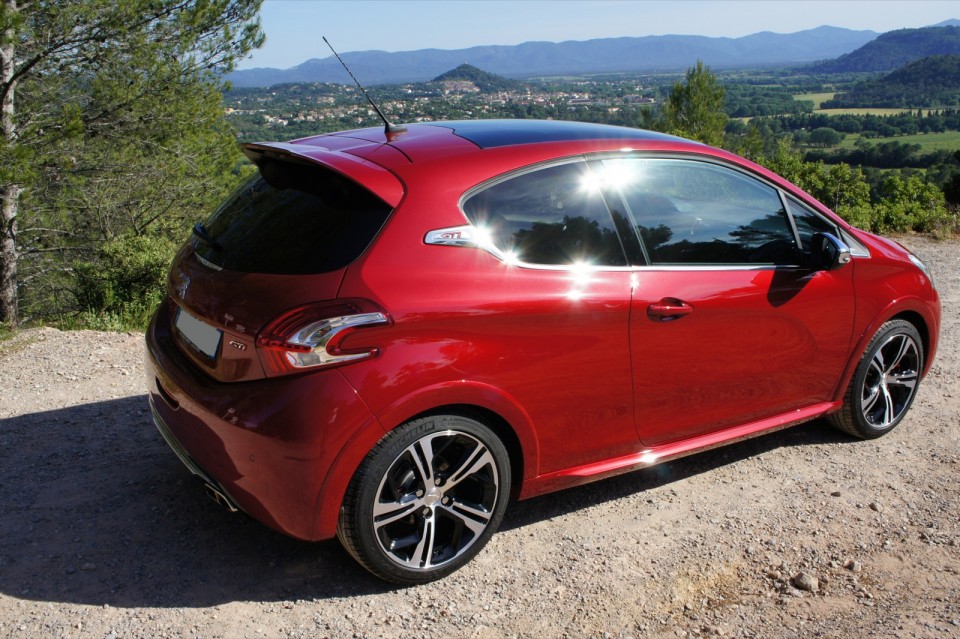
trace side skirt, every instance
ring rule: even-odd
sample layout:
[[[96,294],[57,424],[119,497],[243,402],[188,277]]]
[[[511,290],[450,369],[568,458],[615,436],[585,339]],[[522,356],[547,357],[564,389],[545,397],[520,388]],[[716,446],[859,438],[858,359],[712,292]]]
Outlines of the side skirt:
[[[561,489],[648,467],[664,462],[780,430],[812,420],[840,409],[842,401],[821,403],[754,422],[704,434],[654,447],[645,448],[633,454],[574,467],[541,475],[524,485],[519,498],[524,499]]]

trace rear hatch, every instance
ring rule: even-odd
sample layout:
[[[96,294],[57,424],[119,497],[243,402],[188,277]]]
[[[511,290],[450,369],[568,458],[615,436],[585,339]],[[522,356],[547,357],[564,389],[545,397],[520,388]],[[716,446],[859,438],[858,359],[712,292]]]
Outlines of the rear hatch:
[[[206,222],[196,225],[193,235],[174,259],[169,279],[167,316],[176,347],[210,376],[224,382],[257,379],[271,373],[270,358],[264,355],[262,332],[306,306],[314,319],[336,296],[347,267],[367,249],[402,196],[402,186],[390,171],[352,155],[323,148],[278,145],[248,145],[244,150],[258,166],[258,173],[236,190]],[[332,308],[342,315],[342,305]]]

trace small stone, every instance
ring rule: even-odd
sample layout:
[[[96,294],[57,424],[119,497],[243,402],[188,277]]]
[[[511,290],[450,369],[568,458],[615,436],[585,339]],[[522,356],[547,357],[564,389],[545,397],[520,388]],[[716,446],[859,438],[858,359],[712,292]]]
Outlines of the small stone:
[[[801,572],[792,578],[791,582],[797,589],[810,592],[817,592],[819,589],[819,584],[817,578],[805,572]]]
[[[842,495],[841,491],[834,491],[829,494],[833,497],[839,497]]]
[[[869,508],[874,511],[879,513],[883,511],[883,509],[882,505],[875,501],[869,503]]]
[[[91,562],[88,562],[81,565],[81,570],[84,571],[92,571],[97,569],[97,565]]]
[[[782,576],[780,572],[775,570],[769,570],[765,573],[767,577],[772,580],[777,581],[781,580]]]
[[[844,568],[852,572],[856,573],[860,573],[862,570],[862,566],[861,562],[852,559],[848,559],[844,564]]]

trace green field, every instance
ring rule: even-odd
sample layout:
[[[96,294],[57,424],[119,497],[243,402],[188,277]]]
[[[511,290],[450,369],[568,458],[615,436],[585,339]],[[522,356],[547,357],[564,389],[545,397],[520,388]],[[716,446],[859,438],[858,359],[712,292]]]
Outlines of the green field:
[[[793,96],[795,100],[808,100],[813,102],[815,109],[819,109],[822,102],[833,98],[836,92],[828,92],[826,93],[818,93],[796,94]]]
[[[905,112],[909,112],[913,110],[909,108],[843,108],[839,109],[819,109],[815,110],[816,113],[830,115],[893,115]]]
[[[836,92],[824,92],[820,93],[794,94],[794,100],[806,100],[814,102],[814,112],[830,115],[891,115],[912,110],[907,108],[854,108],[832,109],[821,109],[820,106],[824,101],[832,99]]]
[[[951,151],[960,150],[960,131],[948,131],[941,133],[934,133],[900,136],[884,138],[871,138],[867,141],[873,144],[893,141],[908,144],[920,144],[924,152],[929,152],[941,150],[947,150]],[[855,143],[860,135],[847,135],[838,148],[847,149],[855,149]]]

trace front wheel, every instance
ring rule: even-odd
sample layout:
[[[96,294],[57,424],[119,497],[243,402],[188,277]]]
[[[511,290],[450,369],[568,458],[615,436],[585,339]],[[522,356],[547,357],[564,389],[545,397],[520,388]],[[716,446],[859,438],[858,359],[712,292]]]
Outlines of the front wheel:
[[[455,415],[437,415],[410,421],[387,434],[365,458],[350,483],[341,510],[338,526],[338,537],[349,553],[369,571],[385,580],[407,584],[422,583],[443,577],[462,566],[478,553],[498,527],[506,507],[510,486],[509,456],[502,442],[488,427],[473,419]]]
[[[911,323],[904,320],[891,320],[883,325],[869,343],[846,392],[842,409],[829,417],[830,422],[836,427],[854,436],[867,439],[880,437],[893,429],[904,417],[913,401],[923,368],[923,357],[922,341],[916,328]]]

